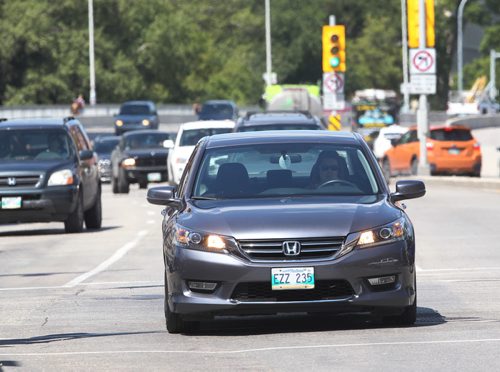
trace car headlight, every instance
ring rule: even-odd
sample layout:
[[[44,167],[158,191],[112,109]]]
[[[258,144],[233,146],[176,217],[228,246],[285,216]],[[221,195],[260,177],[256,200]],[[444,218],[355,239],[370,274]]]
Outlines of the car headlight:
[[[218,253],[228,253],[237,249],[237,245],[233,238],[225,236],[203,232],[196,231],[185,228],[177,224],[174,229],[174,243],[185,248]]]
[[[175,158],[175,163],[180,164],[185,164],[188,160],[188,158],[182,157],[179,157]]]
[[[144,126],[148,126],[150,125],[150,121],[146,119],[142,120],[142,125]]]
[[[120,127],[123,126],[123,121],[119,119],[115,121],[116,126]]]
[[[64,169],[55,172],[51,175],[48,181],[48,186],[52,186],[69,185],[73,184],[74,182],[73,172],[69,169]]]
[[[125,158],[121,163],[122,167],[126,168],[135,166],[136,162],[134,158]]]

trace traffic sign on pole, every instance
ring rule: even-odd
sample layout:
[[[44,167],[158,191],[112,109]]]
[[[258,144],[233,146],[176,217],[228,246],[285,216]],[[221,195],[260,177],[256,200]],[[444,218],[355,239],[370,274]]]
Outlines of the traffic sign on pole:
[[[436,74],[436,52],[434,48],[426,48],[424,49],[410,49],[410,74]]]

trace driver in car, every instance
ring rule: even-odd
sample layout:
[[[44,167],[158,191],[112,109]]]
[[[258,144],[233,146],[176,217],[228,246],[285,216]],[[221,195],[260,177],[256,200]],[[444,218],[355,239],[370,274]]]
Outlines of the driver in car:
[[[323,151],[319,156],[311,171],[311,181],[310,188],[319,188],[327,184],[332,181],[337,180],[342,180],[341,174],[341,170],[340,165],[343,160],[335,151]]]

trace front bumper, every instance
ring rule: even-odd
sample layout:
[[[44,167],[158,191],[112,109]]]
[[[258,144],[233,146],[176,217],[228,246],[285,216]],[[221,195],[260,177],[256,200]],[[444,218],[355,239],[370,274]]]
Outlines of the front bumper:
[[[339,259],[319,262],[287,263],[282,262],[270,263],[254,263],[229,255],[203,252],[180,248],[176,248],[175,258],[167,263],[167,275],[170,296],[168,300],[171,310],[190,318],[198,318],[216,315],[245,314],[264,314],[282,312],[370,312],[380,311],[399,312],[405,307],[413,303],[415,296],[415,288],[414,247],[409,247],[404,240],[381,246],[356,250]],[[314,267],[315,282],[346,282],[353,290],[334,295],[319,295],[312,299],[307,299],[312,290],[271,291],[271,269],[281,267]],[[288,292],[285,300],[269,298],[255,300],[247,298],[243,300],[234,297],[240,283],[258,283],[268,285],[267,292]],[[217,282],[217,286],[213,293],[202,293],[190,290],[187,281]],[[369,284],[368,278],[387,276],[396,274],[396,282],[392,285],[377,288]]]
[[[71,186],[52,186],[45,189],[23,190],[6,190],[0,192],[0,198],[5,197],[21,197],[21,208],[15,209],[0,209],[0,223],[33,222],[42,222],[65,221],[70,213],[73,212],[76,206],[78,195],[78,186],[73,185]]]
[[[145,166],[125,168],[125,172],[129,183],[146,182],[164,182],[168,181],[168,172],[166,168],[166,164],[161,166]],[[160,176],[159,180],[157,177],[158,173]]]

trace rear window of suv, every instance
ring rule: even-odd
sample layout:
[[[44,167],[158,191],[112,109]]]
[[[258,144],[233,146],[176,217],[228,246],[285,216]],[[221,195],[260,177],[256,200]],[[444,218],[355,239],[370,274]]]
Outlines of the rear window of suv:
[[[445,128],[441,129],[432,130],[430,134],[431,139],[438,141],[468,141],[473,139],[470,130],[462,129]]]

